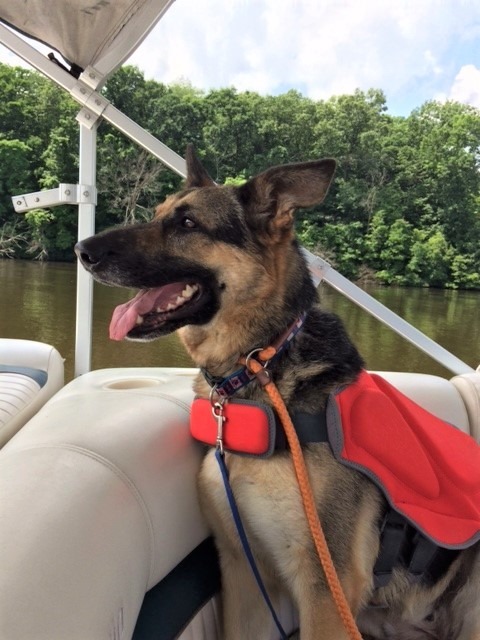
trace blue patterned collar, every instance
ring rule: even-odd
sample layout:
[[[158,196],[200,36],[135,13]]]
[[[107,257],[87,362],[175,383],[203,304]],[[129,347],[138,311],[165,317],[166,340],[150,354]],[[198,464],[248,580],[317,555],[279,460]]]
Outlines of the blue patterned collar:
[[[244,387],[252,381],[257,376],[244,366],[225,378],[213,376],[205,368],[200,369],[207,382],[220,398],[226,398],[234,395],[240,389]],[[294,338],[303,327],[307,313],[303,312],[295,321],[278,339],[273,346],[275,347],[275,355],[265,364],[267,366],[289,347]],[[260,349],[254,349],[251,353],[262,350]]]

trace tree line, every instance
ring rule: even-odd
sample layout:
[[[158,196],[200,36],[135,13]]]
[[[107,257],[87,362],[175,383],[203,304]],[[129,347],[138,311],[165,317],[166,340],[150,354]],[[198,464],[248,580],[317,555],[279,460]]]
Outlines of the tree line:
[[[389,115],[385,95],[377,88],[315,101],[293,90],[282,95],[268,96],[226,88],[204,92],[186,84],[166,85],[146,78],[136,67],[124,66],[110,79],[102,92],[108,100],[181,155],[192,141],[214,180],[239,182],[273,165],[330,156],[338,161],[337,175],[326,200],[319,208],[299,213],[297,224],[302,242],[325,257],[349,278],[370,278],[385,284],[480,289],[480,110],[454,102],[426,102],[405,118]],[[35,72],[0,64],[0,256],[71,261],[76,235],[76,209],[68,206],[34,210],[22,216],[13,212],[10,195],[56,187],[61,182],[78,182],[78,129],[75,116],[80,108],[68,96]],[[98,132],[98,188],[97,229],[149,219],[156,204],[181,185],[181,179],[104,122]]]

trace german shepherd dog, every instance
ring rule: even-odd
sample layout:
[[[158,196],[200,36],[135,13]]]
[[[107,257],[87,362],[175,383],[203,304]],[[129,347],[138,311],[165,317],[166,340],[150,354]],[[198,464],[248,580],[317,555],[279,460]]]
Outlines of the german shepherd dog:
[[[335,171],[335,161],[330,159],[273,167],[239,186],[216,186],[190,146],[187,150],[187,178],[183,189],[158,206],[152,222],[108,230],[77,244],[75,251],[86,269],[101,283],[141,289],[134,300],[116,309],[110,329],[112,338],[148,341],[176,331],[195,363],[212,376],[224,378],[239,369],[239,358],[259,347],[267,347],[305,311],[304,327],[288,347],[270,366],[270,373],[290,412],[321,412],[331,391],[356,379],[364,363],[337,316],[322,310],[303,255],[294,234],[294,211],[323,201]],[[372,572],[379,551],[380,525],[386,501],[375,485],[362,474],[337,462],[326,442],[302,446],[325,536],[349,604],[364,638],[407,640],[480,640],[480,568],[478,544],[460,552],[442,577],[430,585],[412,581],[406,569],[397,568],[389,585],[374,590]],[[231,484],[262,577],[273,602],[286,593],[298,610],[301,640],[341,640],[347,637],[333,602],[306,523],[289,451],[280,451],[265,460],[226,453]],[[198,480],[201,507],[213,532],[220,556],[224,611],[224,636],[226,640],[269,640],[273,629],[270,614],[258,591],[235,530],[213,449],[207,453]],[[236,394],[241,398],[267,403],[264,391],[255,379]],[[193,387],[197,395],[208,399],[211,389],[200,372]]]

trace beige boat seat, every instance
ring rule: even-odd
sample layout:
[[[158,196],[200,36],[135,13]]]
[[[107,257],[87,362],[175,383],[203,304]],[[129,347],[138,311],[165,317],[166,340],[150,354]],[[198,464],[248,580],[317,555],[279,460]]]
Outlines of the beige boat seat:
[[[43,343],[34,341],[17,339],[0,339],[0,448],[45,404],[45,402],[64,385],[64,367],[63,360],[59,353],[53,346]]]
[[[475,372],[455,376],[450,380],[460,394],[465,405],[468,417],[470,434],[480,443],[480,365]]]
[[[202,448],[189,437],[188,418],[194,369],[139,369],[98,370],[75,380],[61,390],[0,450],[0,639],[5,640],[159,640],[221,640],[220,621],[219,575],[215,550],[196,502],[196,476],[203,455]],[[470,431],[470,415],[457,384],[435,376],[398,373],[381,374],[424,407],[465,431]],[[280,618],[289,632],[295,628],[295,612],[287,601],[279,607]]]

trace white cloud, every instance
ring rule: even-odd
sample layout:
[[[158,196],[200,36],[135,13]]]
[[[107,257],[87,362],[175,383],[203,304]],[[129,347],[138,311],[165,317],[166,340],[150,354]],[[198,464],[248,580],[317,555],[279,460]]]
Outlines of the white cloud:
[[[374,87],[384,89],[388,98],[408,110],[435,96],[466,91],[467,81],[462,70],[455,79],[458,68],[479,67],[479,48],[471,45],[480,39],[480,3],[473,0],[402,0],[395,2],[380,0],[254,0],[177,0],[129,61],[139,66],[147,76],[168,83],[188,78],[194,86],[206,89],[234,85],[240,90],[250,89],[262,93],[275,93],[296,87],[312,98],[325,98],[336,94]]]
[[[187,76],[194,86],[206,88],[234,85],[241,90],[250,89],[264,93],[275,92],[291,87],[299,87],[308,95],[315,98],[372,87],[383,88],[389,96],[401,97],[423,90],[420,102],[448,90],[454,75],[454,49],[459,47],[469,38],[479,37],[475,25],[480,24],[480,4],[464,0],[406,0],[394,3],[381,0],[322,0],[232,0],[226,3],[222,0],[178,0],[167,13],[151,37],[131,59],[151,77],[168,82]]]
[[[480,68],[475,67],[473,64],[463,65],[455,78],[449,94],[449,99],[468,104],[480,108]]]

